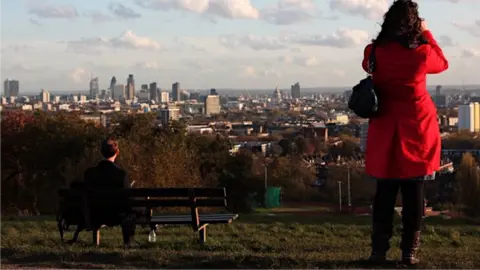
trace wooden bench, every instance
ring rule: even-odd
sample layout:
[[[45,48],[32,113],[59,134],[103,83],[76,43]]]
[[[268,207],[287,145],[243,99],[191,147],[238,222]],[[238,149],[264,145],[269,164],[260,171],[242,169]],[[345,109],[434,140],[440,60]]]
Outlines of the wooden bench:
[[[141,208],[144,210],[141,216],[135,218],[134,223],[140,225],[147,225],[151,230],[155,230],[158,225],[191,225],[194,232],[198,232],[199,236],[199,243],[204,244],[207,238],[207,226],[210,224],[228,224],[239,217],[237,214],[228,213],[204,214],[199,214],[199,207],[220,208],[227,209],[226,189],[222,188],[131,188],[115,191],[101,191],[66,189],[61,189],[57,192],[61,198],[61,204],[75,205],[83,209],[84,217],[87,228],[91,228],[91,224],[90,209],[114,207],[121,200],[132,208]],[[186,207],[190,209],[189,214],[175,214],[153,215],[153,209],[158,208],[171,208],[174,207]],[[100,240],[99,228],[93,228],[93,240],[95,245],[99,245]]]

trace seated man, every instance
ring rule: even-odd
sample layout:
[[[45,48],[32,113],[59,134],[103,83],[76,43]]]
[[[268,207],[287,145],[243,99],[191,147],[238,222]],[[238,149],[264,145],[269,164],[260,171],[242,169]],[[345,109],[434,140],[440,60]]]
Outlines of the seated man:
[[[120,153],[118,143],[112,139],[107,139],[101,143],[101,153],[104,158],[96,167],[87,169],[84,175],[84,179],[86,187],[91,190],[102,191],[109,191],[118,190],[131,187],[128,180],[127,172],[122,169],[115,164],[115,160]],[[122,225],[122,229],[124,238],[124,244],[130,245],[130,239],[134,234],[135,224],[132,220],[134,217],[132,210],[128,206],[128,198],[119,198],[110,198],[118,201],[114,206],[95,208],[90,209],[90,229],[97,230],[103,225],[111,226]]]

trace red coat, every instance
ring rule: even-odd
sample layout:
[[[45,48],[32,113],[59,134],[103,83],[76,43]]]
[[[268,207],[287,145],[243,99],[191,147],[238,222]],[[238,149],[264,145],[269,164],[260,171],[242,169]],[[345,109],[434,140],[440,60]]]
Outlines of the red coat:
[[[438,170],[440,165],[441,141],[436,108],[426,87],[426,74],[438,74],[448,69],[448,62],[430,31],[425,31],[424,35],[429,44],[412,49],[408,49],[397,43],[386,44],[376,48],[376,69],[372,76],[378,92],[380,107],[380,112],[378,117],[370,119],[368,132],[366,152],[366,173],[376,178],[411,178],[429,175]],[[367,65],[372,46],[371,44],[366,47],[364,52],[363,69],[367,72]]]

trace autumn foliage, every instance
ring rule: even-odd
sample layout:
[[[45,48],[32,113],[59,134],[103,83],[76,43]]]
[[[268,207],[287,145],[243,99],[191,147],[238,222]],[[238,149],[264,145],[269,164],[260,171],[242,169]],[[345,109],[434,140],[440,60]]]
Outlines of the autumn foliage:
[[[2,170],[1,179],[2,213],[17,214],[46,214],[54,212],[57,202],[56,189],[66,187],[74,180],[82,180],[85,169],[96,164],[101,158],[98,151],[99,142],[107,136],[116,136],[119,142],[121,152],[117,163],[126,170],[136,187],[226,187],[231,201],[230,206],[232,211],[243,211],[248,210],[247,198],[250,194],[262,192],[264,185],[264,165],[266,161],[262,155],[245,150],[234,156],[230,155],[231,143],[228,138],[218,135],[187,135],[181,123],[173,123],[169,128],[160,128],[153,125],[154,115],[146,114],[113,117],[111,125],[107,128],[83,120],[75,113],[47,113],[6,112],[2,114],[1,130],[2,148]],[[267,165],[269,186],[280,186],[285,188],[285,197],[309,200],[311,191],[309,184],[315,179],[311,168],[302,167],[299,159],[274,158],[274,162]]]

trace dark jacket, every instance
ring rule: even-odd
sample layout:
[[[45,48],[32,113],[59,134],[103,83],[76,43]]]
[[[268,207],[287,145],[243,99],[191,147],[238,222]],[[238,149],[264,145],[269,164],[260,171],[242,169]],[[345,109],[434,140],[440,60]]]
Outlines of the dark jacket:
[[[84,174],[84,179],[87,189],[98,191],[102,191],[119,190],[125,188],[130,188],[128,177],[127,173],[113,162],[107,160],[103,160],[95,167],[87,169]],[[91,208],[92,223],[95,225],[104,225],[111,226],[118,225],[121,221],[121,215],[130,211],[126,204],[128,198],[115,197],[111,199],[119,202],[113,207],[99,207]],[[109,200],[110,198],[104,198]]]
[[[84,176],[84,180],[86,184],[89,189],[98,190],[106,190],[104,191],[121,189],[130,187],[127,172],[122,169],[112,162],[107,160],[103,160],[95,167],[90,168],[85,171]]]

